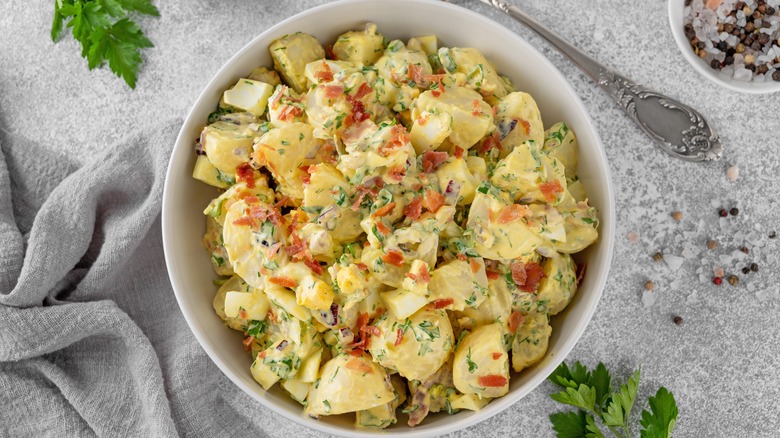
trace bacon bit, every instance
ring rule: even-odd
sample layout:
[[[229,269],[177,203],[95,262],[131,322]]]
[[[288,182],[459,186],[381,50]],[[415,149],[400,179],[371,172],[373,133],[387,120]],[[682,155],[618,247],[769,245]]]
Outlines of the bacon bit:
[[[497,118],[498,107],[497,106],[493,106],[495,107],[492,107],[492,114],[495,120],[496,117]]]
[[[500,274],[499,272],[494,271],[490,270],[486,270],[486,275],[488,279],[493,280],[499,278]]]
[[[290,105],[286,105],[280,112],[278,116],[279,120],[286,121],[292,121],[296,117],[300,117],[303,113],[302,109],[296,106]]]
[[[282,89],[278,92],[276,92],[273,99],[270,104],[271,109],[276,109],[278,108],[282,98],[284,90],[288,87],[282,85]]]
[[[255,187],[254,171],[250,165],[250,164],[245,162],[236,167],[236,172],[237,180],[240,182],[245,182],[247,187],[251,189]]]
[[[301,180],[304,185],[309,185],[311,180],[311,175],[309,174],[305,174],[301,176]]]
[[[559,181],[557,180],[552,180],[539,185],[540,190],[544,197],[547,202],[552,202],[557,199],[556,194],[558,193],[562,193],[564,190]]]
[[[491,223],[495,221],[495,214],[492,209],[488,209],[488,218]]]
[[[350,359],[345,365],[346,368],[356,371],[368,374],[374,373],[372,367],[367,364],[362,360],[356,357],[357,358]]]
[[[422,164],[423,172],[430,173],[437,168],[448,159],[449,155],[445,152],[438,152],[428,150],[423,155]]]
[[[378,151],[381,156],[386,157],[410,142],[409,136],[403,126],[399,125],[395,125],[393,128],[390,139],[383,145],[379,147]]]
[[[344,94],[344,90],[343,86],[339,85],[328,85],[326,86],[322,86],[322,89],[326,98],[330,99],[334,99]]]
[[[307,243],[300,238],[296,233],[292,233],[291,235],[293,242],[285,248],[288,254],[297,260],[308,258],[306,254],[308,251],[308,247]]]
[[[360,191],[357,195],[357,196],[350,208],[354,211],[358,211],[367,193],[366,191]]]
[[[503,209],[498,216],[497,221],[500,224],[505,224],[509,223],[526,216],[530,215],[530,208],[524,205],[516,204],[511,204]]]
[[[381,336],[381,331],[378,327],[371,325],[367,325],[360,330],[369,335],[377,336]]]
[[[428,114],[424,114],[417,117],[416,122],[418,126],[424,126],[427,122],[429,120],[429,116]]]
[[[377,209],[374,213],[371,214],[371,218],[383,217],[386,216],[392,212],[396,205],[395,202],[391,202],[386,205]]]
[[[406,174],[406,167],[403,165],[398,165],[393,167],[392,167],[387,170],[386,174],[388,178],[394,181],[401,182],[405,178]]]
[[[406,206],[403,211],[404,215],[413,221],[415,221],[421,216],[422,210],[422,199],[419,195],[411,201],[411,203]]]
[[[266,351],[262,351],[257,354],[257,359],[264,359],[266,355]]]
[[[454,299],[452,298],[442,298],[444,299],[440,299],[434,300],[431,304],[431,306],[435,309],[442,309],[454,304]]]
[[[233,224],[236,225],[245,226],[243,225],[248,225],[250,226],[254,224],[253,218],[246,216],[238,219],[234,220]]]
[[[386,236],[390,234],[391,230],[392,229],[388,228],[381,220],[376,222],[376,227],[378,232],[384,236]]]
[[[291,200],[288,196],[284,196],[280,199],[274,204],[274,208],[278,209],[282,207],[292,206]]]
[[[368,270],[368,266],[364,263],[360,262],[354,264],[359,270],[366,271]]]
[[[348,354],[355,357],[359,357],[363,355],[364,353],[364,348],[366,348],[362,345],[358,346],[356,346],[358,344],[353,344],[353,346],[355,346],[355,349],[349,351]]]
[[[485,387],[502,387],[508,384],[508,380],[504,376],[498,375],[487,375],[478,377],[478,385]]]
[[[501,358],[503,355],[502,353],[498,352],[493,352],[491,356],[493,360],[497,360]]]
[[[365,82],[360,85],[360,86],[354,95],[355,100],[356,99],[360,99],[374,91],[373,88],[366,83]]]
[[[423,77],[425,81],[429,81],[432,87],[434,83],[437,84],[436,88],[431,90],[432,95],[435,97],[439,97],[445,90],[442,80],[447,75],[443,74],[439,74],[435,75],[426,75]]]
[[[398,328],[396,333],[397,335],[396,339],[394,343],[394,346],[399,346],[403,341],[404,332],[403,329],[399,328]]]
[[[469,258],[469,262],[470,268],[473,274],[475,274],[480,271],[481,267],[480,263],[474,258]]]
[[[481,110],[480,100],[478,99],[474,99],[472,103],[472,115],[476,117],[481,115],[482,111]]]
[[[269,281],[274,284],[288,288],[292,289],[296,287],[297,283],[292,279],[288,277],[269,277]]]
[[[247,336],[243,339],[242,343],[244,346],[245,351],[250,351],[251,349],[251,345],[254,339],[252,336]]]
[[[587,269],[587,263],[583,263],[577,266],[577,271],[576,284],[579,286],[586,273]]]
[[[362,102],[358,98],[347,95],[346,100],[352,105],[352,113],[345,122],[345,126],[351,126],[355,122],[361,122],[369,118],[370,114],[367,113],[365,108]],[[346,123],[349,119],[352,122]]]
[[[314,274],[318,275],[322,275],[323,271],[323,270],[322,266],[315,260],[311,259],[308,259],[308,258],[304,260],[304,264],[311,269]]]
[[[455,146],[454,150],[454,154],[455,158],[460,159],[463,157],[465,151],[464,150],[464,149],[458,146]]]
[[[538,263],[531,263],[525,265],[526,280],[524,285],[518,285],[521,290],[527,292],[535,292],[537,289],[542,278],[544,278],[544,271]]]
[[[516,333],[517,329],[522,325],[524,321],[524,317],[520,311],[514,311],[510,316],[508,322],[509,327],[509,332],[513,334]]]
[[[365,241],[363,244],[364,248],[367,247],[371,246],[370,245],[370,242],[369,241]]]
[[[267,255],[267,258],[270,259],[274,257],[282,246],[282,242],[277,242],[269,248]]]
[[[247,313],[245,309],[241,308],[240,308],[238,312],[238,316],[242,319],[247,319]]]
[[[467,257],[463,254],[457,254],[457,258],[462,261],[466,261],[467,259]]]
[[[491,149],[495,148],[500,150],[501,148],[500,140],[497,137],[497,132],[495,134],[489,137],[485,138],[479,148],[478,147],[478,152],[483,153],[488,153]]]
[[[334,76],[328,64],[324,58],[322,61],[322,69],[316,72],[314,75],[315,78],[321,81],[328,82],[332,81]]]
[[[269,220],[275,225],[281,225],[282,219],[282,215],[274,206],[262,205],[250,207],[249,215],[250,217],[261,222],[266,222],[264,221]]]
[[[338,60],[333,50],[333,45],[330,44],[326,46],[326,53],[328,57],[329,58],[333,60]]]
[[[427,189],[423,201],[423,205],[425,208],[433,213],[435,213],[444,205],[446,200],[443,195],[431,189]]]
[[[404,262],[404,256],[402,252],[398,250],[390,249],[382,258],[383,262],[399,267],[403,266]]]
[[[531,127],[529,122],[523,119],[513,119],[516,120],[523,128],[526,136],[530,135],[530,131]]]
[[[526,284],[527,278],[526,270],[524,264],[520,262],[514,262],[510,265],[511,271],[511,275],[513,280],[517,286],[523,286]]]
[[[257,196],[246,193],[241,193],[243,194],[239,195],[239,199],[245,200],[244,201],[249,204],[259,202],[260,200]]]
[[[422,66],[414,64],[408,65],[407,78],[418,84],[423,83],[423,70]]]
[[[406,273],[405,276],[411,279],[417,283],[426,283],[430,282],[431,278],[427,269],[423,264],[420,268],[417,274],[410,272]]]

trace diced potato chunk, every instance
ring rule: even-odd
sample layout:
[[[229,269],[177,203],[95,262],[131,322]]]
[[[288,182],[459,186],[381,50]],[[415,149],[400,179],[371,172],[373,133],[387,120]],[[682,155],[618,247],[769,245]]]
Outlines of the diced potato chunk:
[[[296,91],[300,93],[306,90],[306,79],[304,75],[305,66],[310,62],[325,58],[325,52],[322,46],[314,36],[305,33],[300,32],[288,35],[272,42],[269,46],[269,50],[274,61],[274,68],[280,73],[286,84],[293,88]]]
[[[552,330],[548,322],[548,315],[541,313],[532,314],[526,315],[523,323],[516,332],[512,347],[512,366],[517,373],[542,359],[547,351],[548,343]]]
[[[204,154],[197,157],[196,163],[193,169],[192,177],[212,186],[224,189],[228,187],[228,181],[232,182],[234,181],[232,177],[225,178],[216,167],[215,168]]]
[[[424,380],[436,372],[448,359],[454,343],[452,328],[446,311],[426,307],[408,318],[397,319],[390,316],[384,316],[375,324],[381,334],[372,334],[369,349],[370,353],[379,364],[393,370],[397,370],[400,375],[410,380]]]
[[[572,178],[577,174],[578,160],[578,144],[577,139],[573,131],[564,122],[558,122],[549,128],[545,133],[545,138],[543,150],[549,157],[558,159],[565,168],[565,174],[567,178]]]
[[[473,201],[475,192],[480,181],[476,178],[472,174],[466,161],[462,158],[451,158],[440,166],[436,171],[440,187],[445,191],[452,181],[458,189],[457,200],[457,205],[469,205]]]
[[[201,143],[208,159],[214,167],[227,176],[233,177],[238,166],[249,161],[253,140],[259,133],[248,125],[243,125],[225,121],[218,121],[205,127],[201,135]],[[231,184],[235,181],[232,177]]]
[[[281,80],[278,73],[273,70],[269,70],[266,66],[261,66],[252,70],[247,77],[249,79],[269,84],[274,87],[275,87],[281,84]]]
[[[295,378],[291,379],[288,379],[282,382],[281,386],[291,395],[291,397],[300,403],[303,404],[309,390],[310,383],[304,382]]]
[[[487,288],[488,284],[483,259],[475,256],[467,261],[456,259],[441,265],[431,273],[431,279],[428,289],[430,293],[430,299],[433,303],[438,300],[443,303],[443,308],[460,311],[468,307],[477,307],[484,301],[487,295]]]
[[[226,293],[225,302],[225,313],[228,318],[239,318],[243,320],[264,320],[270,307],[270,303],[266,296],[262,293],[246,292],[231,291]]]
[[[525,92],[513,92],[501,99],[497,106],[496,121],[501,139],[502,148],[500,157],[504,157],[516,147],[531,139],[537,146],[541,147],[544,141],[544,129],[541,114],[533,97]]]
[[[546,300],[550,315],[554,315],[562,311],[570,302],[577,290],[576,269],[574,262],[568,254],[556,255],[554,257],[546,259],[541,265],[546,276],[541,280],[537,294],[538,300]]]
[[[500,78],[492,64],[488,61],[480,51],[474,48],[440,48],[438,51],[439,61],[446,70],[451,73],[459,73],[465,76],[468,84],[484,96],[493,96],[501,98],[507,95],[507,89],[504,80]]]
[[[436,118],[430,116],[427,122],[423,114],[448,114],[451,118],[450,128],[451,132],[447,137],[451,144],[467,150],[493,130],[493,120],[492,109],[482,98],[480,94],[470,89],[462,87],[445,87],[444,91],[428,90],[421,94],[413,106],[411,115],[414,122],[412,130],[419,129]],[[420,147],[424,148],[428,143],[435,144],[439,137],[435,133],[439,130],[435,130],[429,135],[420,135],[421,140]],[[440,121],[436,121],[434,127],[440,126],[446,130],[444,126],[445,118]],[[437,91],[438,95],[433,91]]]
[[[461,340],[455,353],[453,365],[453,379],[455,387],[464,394],[474,394],[479,396],[493,398],[508,394],[509,372],[509,358],[503,342],[503,333],[502,324],[494,323],[489,325],[481,326],[466,336]]]
[[[436,35],[428,35],[426,36],[414,37],[409,40],[407,44],[407,47],[414,50],[419,50],[423,51],[427,55],[433,55],[437,54],[438,48],[438,41]]]
[[[373,23],[368,23],[364,31],[349,31],[339,36],[333,46],[332,50],[336,59],[364,65],[372,65],[382,56],[384,47],[384,36],[376,32],[377,26]]]
[[[366,354],[358,356],[343,353],[336,356],[324,364],[321,370],[319,384],[311,385],[307,399],[308,403],[304,411],[308,416],[334,415],[368,409],[387,403],[393,400],[395,396],[390,380],[385,371],[372,361],[370,356]]]

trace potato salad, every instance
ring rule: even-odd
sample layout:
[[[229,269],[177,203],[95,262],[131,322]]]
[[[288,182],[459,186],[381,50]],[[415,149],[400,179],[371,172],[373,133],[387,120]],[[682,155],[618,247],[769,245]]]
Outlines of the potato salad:
[[[274,66],[259,66],[226,90],[196,144],[195,178],[222,190],[205,209],[206,226],[203,242],[218,277],[214,309],[227,326],[242,333],[244,348],[252,356],[251,375],[266,391],[278,384],[312,417],[353,413],[357,427],[385,428],[401,420],[414,427],[430,413],[480,409],[492,399],[507,394],[511,377],[544,358],[551,333],[550,317],[563,311],[575,295],[583,269],[571,257],[597,240],[598,216],[577,176],[578,155],[576,134],[562,121],[545,127],[534,97],[514,87],[477,48],[442,47],[434,35],[425,35],[404,41],[387,39],[370,23],[364,29],[348,31],[324,47],[312,34],[296,33],[276,39],[269,47]]]

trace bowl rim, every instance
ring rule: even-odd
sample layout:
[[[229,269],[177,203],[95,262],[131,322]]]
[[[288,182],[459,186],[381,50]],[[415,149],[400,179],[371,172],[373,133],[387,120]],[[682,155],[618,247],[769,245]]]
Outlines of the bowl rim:
[[[583,335],[594,314],[605,288],[613,257],[616,228],[615,196],[610,168],[601,138],[586,107],[569,82],[552,62],[530,43],[509,29],[489,18],[470,9],[444,2],[432,2],[428,0],[394,0],[409,5],[428,5],[435,4],[442,8],[451,9],[467,16],[471,20],[477,20],[503,31],[513,42],[538,55],[539,61],[547,66],[562,84],[566,93],[574,97],[572,104],[581,112],[595,141],[596,161],[603,172],[605,200],[608,206],[598,206],[602,220],[599,239],[605,240],[604,269],[596,273],[593,289],[587,292],[592,295],[588,302],[579,303],[582,317],[572,331],[573,335],[562,339],[557,354],[544,365],[550,373],[541,373],[530,380],[519,390],[496,399],[489,404],[494,409],[480,411],[451,421],[432,429],[407,430],[402,432],[362,430],[358,429],[348,430],[306,417],[278,407],[266,399],[257,396],[255,392],[229,370],[223,360],[209,344],[206,335],[197,326],[186,302],[188,298],[184,293],[174,266],[172,253],[175,242],[166,230],[176,225],[170,222],[171,198],[173,194],[169,183],[172,179],[176,165],[171,158],[168,165],[163,193],[161,224],[166,265],[173,291],[180,309],[190,330],[200,345],[221,372],[245,393],[271,411],[297,424],[321,432],[350,437],[363,437],[370,434],[387,436],[424,437],[436,436],[466,428],[486,420],[508,408],[539,386],[546,378],[568,355]],[[343,7],[355,3],[382,3],[384,0],[342,0],[324,4],[300,12],[271,26],[253,38],[225,62],[204,87],[188,112],[172,150],[171,157],[179,150],[189,147],[185,140],[194,125],[203,124],[200,120],[194,120],[194,115],[207,98],[210,90],[216,87],[221,77],[256,44],[292,21],[335,7]]]
[[[717,72],[705,64],[690,48],[684,33],[684,11],[685,7],[684,2],[677,0],[668,0],[668,19],[675,42],[685,58],[694,68],[698,73],[713,82],[730,90],[750,94],[768,94],[780,92],[780,82],[774,81],[760,83],[752,82],[742,82],[724,78]]]

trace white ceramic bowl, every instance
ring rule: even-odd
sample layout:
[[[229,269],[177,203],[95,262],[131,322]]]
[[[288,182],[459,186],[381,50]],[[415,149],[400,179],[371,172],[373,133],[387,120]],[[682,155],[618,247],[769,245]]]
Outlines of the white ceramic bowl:
[[[208,256],[201,246],[201,238],[205,228],[202,210],[218,192],[191,178],[195,157],[193,146],[209,114],[215,107],[225,89],[258,65],[272,65],[267,48],[271,41],[285,34],[303,30],[314,35],[322,42],[329,42],[345,31],[360,28],[368,21],[377,23],[380,31],[389,38],[406,38],[436,33],[443,45],[477,47],[498,66],[499,71],[510,76],[517,88],[529,92],[535,97],[547,126],[563,120],[578,134],[580,148],[580,177],[590,196],[591,204],[600,208],[600,239],[577,258],[588,263],[587,275],[572,303],[564,313],[553,318],[553,331],[547,356],[535,366],[512,378],[509,394],[493,401],[478,413],[464,411],[453,416],[432,414],[418,427],[408,428],[404,416],[383,434],[423,437],[446,433],[472,425],[505,409],[530,392],[551,373],[575,345],[592,317],[606,281],[614,240],[614,201],[607,162],[600,140],[582,103],[564,78],[551,63],[532,47],[509,30],[482,16],[463,8],[442,2],[427,0],[343,0],[305,11],[266,30],[233,56],[207,85],[188,115],[173,150],[165,185],[162,213],[163,240],[168,271],[178,303],[194,335],[214,362],[238,387],[266,407],[288,419],[324,432],[349,436],[365,436],[366,432],[353,427],[354,415],[345,415],[314,420],[302,415],[302,407],[277,386],[267,393],[254,381],[249,371],[251,359],[242,348],[241,334],[225,327],[211,308],[215,289],[211,281],[215,278]]]
[[[684,0],[668,0],[668,7],[669,20],[673,36],[679,48],[683,55],[698,73],[715,83],[728,89],[740,92],[754,94],[763,94],[772,93],[780,91],[780,82],[775,81],[765,82],[744,82],[734,80],[724,75],[721,75],[719,71],[711,68],[707,63],[696,55],[692,49],[685,35],[684,28]]]

